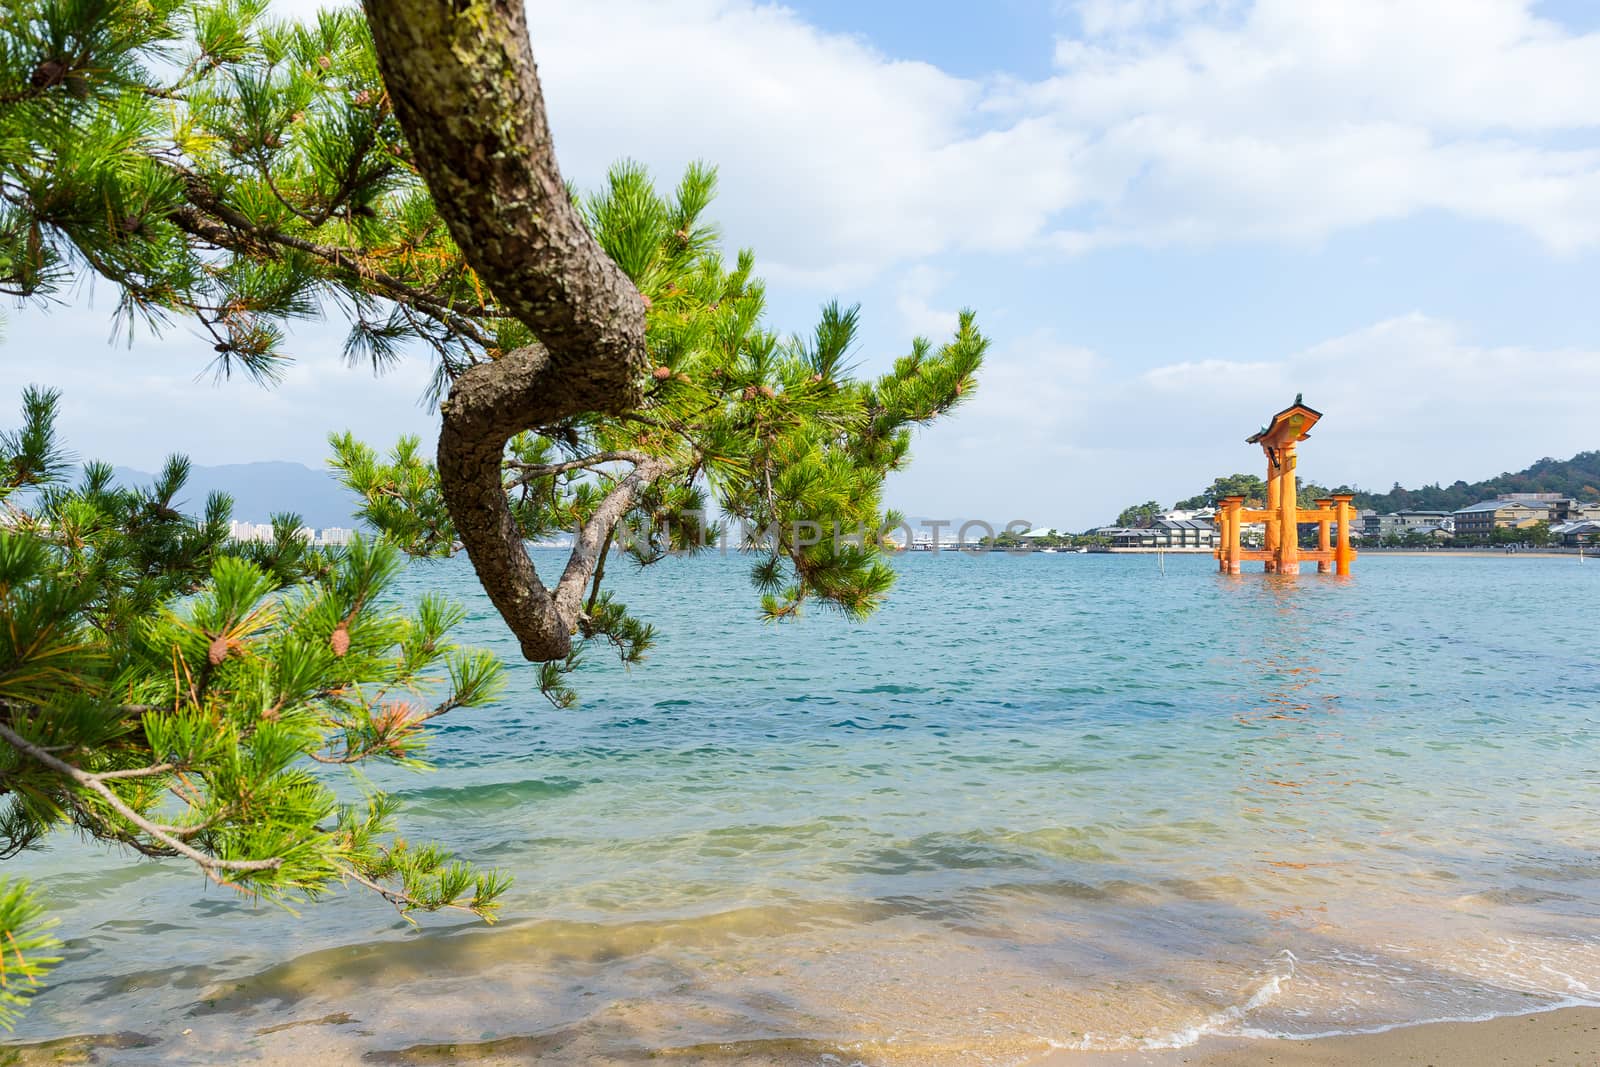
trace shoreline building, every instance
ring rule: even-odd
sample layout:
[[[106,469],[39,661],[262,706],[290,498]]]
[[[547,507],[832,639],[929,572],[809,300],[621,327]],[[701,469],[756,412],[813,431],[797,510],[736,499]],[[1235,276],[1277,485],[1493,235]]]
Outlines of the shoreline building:
[[[1427,532],[1442,530],[1453,532],[1455,524],[1454,513],[1448,510],[1420,509],[1404,509],[1393,513],[1379,514],[1368,509],[1361,514],[1361,535],[1370,540],[1392,535],[1403,535],[1412,530]]]
[[[1508,494],[1474,504],[1454,512],[1455,532],[1461,537],[1489,537],[1498,529],[1527,529],[1541,522],[1563,522],[1570,513],[1571,502],[1557,494]],[[1555,517],[1559,506],[1562,518]]]
[[[1157,520],[1147,527],[1102,527],[1091,531],[1094,536],[1106,538],[1110,541],[1109,550],[1151,550],[1156,549],[1202,551],[1214,550],[1218,543],[1219,531],[1210,521],[1195,519],[1163,519]]]
[[[306,525],[296,529],[295,537],[308,544],[333,547],[347,545],[356,537],[356,531],[340,527],[329,527],[318,531]],[[232,520],[229,527],[229,540],[242,543],[275,543],[274,527],[269,523],[254,523],[246,521]]]
[[[1552,525],[1550,532],[1553,538],[1566,547],[1582,547],[1600,544],[1600,519],[1581,519],[1568,522]]]

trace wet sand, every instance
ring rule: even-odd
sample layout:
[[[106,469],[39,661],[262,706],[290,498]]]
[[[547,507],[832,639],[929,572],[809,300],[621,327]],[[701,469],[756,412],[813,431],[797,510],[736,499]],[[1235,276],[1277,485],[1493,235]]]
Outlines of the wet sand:
[[[1505,1067],[1509,1065],[1600,1065],[1600,1008],[1581,1007],[1482,1021],[1425,1024],[1378,1033],[1300,1040],[1270,1039],[1206,1043],[1187,1049],[1132,1053],[1102,1053],[1058,1052],[1035,1061],[1030,1067],[1308,1067]]]

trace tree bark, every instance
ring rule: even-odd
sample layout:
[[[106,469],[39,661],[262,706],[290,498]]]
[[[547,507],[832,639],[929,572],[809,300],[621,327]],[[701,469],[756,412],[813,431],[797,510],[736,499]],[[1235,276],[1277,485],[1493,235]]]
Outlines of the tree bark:
[[[517,432],[592,412],[620,415],[640,404],[646,361],[644,299],[587,232],[557,168],[521,0],[364,0],[385,82],[418,166],[457,245],[502,306],[534,332],[541,342],[468,370],[455,382],[445,403],[437,457],[441,489],[455,526],[480,580],[531,661],[565,657],[577,619],[569,595],[558,599],[542,584],[522,543],[501,478],[505,444]],[[573,560],[594,558],[580,547]]]

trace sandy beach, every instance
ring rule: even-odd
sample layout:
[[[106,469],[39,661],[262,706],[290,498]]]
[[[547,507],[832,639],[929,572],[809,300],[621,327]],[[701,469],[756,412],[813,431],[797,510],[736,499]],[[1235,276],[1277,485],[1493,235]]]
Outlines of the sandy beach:
[[[1035,1061],[1030,1067],[1177,1067],[1387,1067],[1504,1067],[1508,1065],[1592,1065],[1600,1062],[1600,1008],[1580,1007],[1474,1022],[1448,1022],[1405,1027],[1383,1032],[1301,1040],[1270,1039],[1208,1043],[1185,1049],[1121,1053],[1057,1052]]]

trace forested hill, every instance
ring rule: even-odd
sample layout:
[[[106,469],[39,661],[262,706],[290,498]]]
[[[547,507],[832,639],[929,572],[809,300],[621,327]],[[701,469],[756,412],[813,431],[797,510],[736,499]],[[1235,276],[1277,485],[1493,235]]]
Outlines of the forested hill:
[[[1582,452],[1567,460],[1541,459],[1524,470],[1473,483],[1458,480],[1447,487],[1438,483],[1408,490],[1397,483],[1387,492],[1377,493],[1346,486],[1326,487],[1313,483],[1302,483],[1300,495],[1303,504],[1332,492],[1354,492],[1356,507],[1388,513],[1406,509],[1455,510],[1504,493],[1557,493],[1586,502],[1600,501],[1600,450]],[[1236,474],[1217,479],[1199,495],[1176,503],[1181,509],[1214,506],[1219,499],[1230,494],[1240,494],[1252,500],[1264,499],[1266,488],[1259,475]]]
[[[1388,513],[1408,508],[1455,510],[1501,494],[1542,492],[1557,493],[1588,502],[1600,500],[1600,449],[1580,453],[1567,460],[1540,459],[1524,470],[1473,483],[1458,481],[1448,486],[1434,484],[1411,490],[1401,487],[1398,483],[1387,493],[1357,492],[1356,502],[1358,506]]]

